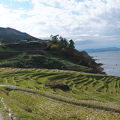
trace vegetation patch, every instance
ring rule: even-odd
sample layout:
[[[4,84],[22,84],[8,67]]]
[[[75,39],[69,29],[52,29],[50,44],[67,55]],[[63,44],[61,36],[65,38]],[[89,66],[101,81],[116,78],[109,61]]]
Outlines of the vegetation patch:
[[[14,116],[22,120],[48,120],[52,119],[61,120],[67,120],[71,119],[74,120],[78,119],[85,120],[88,118],[94,120],[120,120],[120,98],[119,100],[120,92],[120,86],[119,88],[120,81],[120,77],[116,77],[98,74],[83,73],[79,72],[71,71],[59,70],[51,69],[53,70],[45,69],[25,69],[1,68],[0,71],[0,97],[4,98],[4,101],[11,110]],[[7,85],[6,87],[1,85]],[[99,92],[98,89],[102,89]],[[0,107],[2,110],[2,105]],[[6,113],[7,115],[7,110]]]

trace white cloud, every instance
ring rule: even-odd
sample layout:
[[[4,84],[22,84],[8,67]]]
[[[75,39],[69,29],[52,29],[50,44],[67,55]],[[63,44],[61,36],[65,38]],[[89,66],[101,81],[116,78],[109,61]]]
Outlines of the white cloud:
[[[29,1],[31,0],[14,0],[12,1],[24,2]]]
[[[98,36],[108,36],[104,38],[105,41],[106,38],[106,40],[110,38],[110,36],[117,34],[119,35],[120,29],[120,13],[119,15],[120,7],[120,0],[86,0],[79,2],[75,0],[24,0],[15,0],[20,2],[25,1],[27,1],[33,4],[33,8],[30,10],[25,10],[21,9],[15,10],[4,7],[6,6],[0,5],[0,15],[1,17],[0,22],[0,26],[7,27],[7,26],[16,28],[17,29],[28,32],[32,35],[39,37],[50,36],[50,34],[60,34],[64,36],[69,37],[76,38],[76,40],[84,40],[88,39],[88,37],[80,38],[83,35],[87,35],[90,37],[94,37],[97,41],[98,40]],[[113,38],[118,39],[118,36]],[[103,38],[101,37],[100,37],[101,41]]]

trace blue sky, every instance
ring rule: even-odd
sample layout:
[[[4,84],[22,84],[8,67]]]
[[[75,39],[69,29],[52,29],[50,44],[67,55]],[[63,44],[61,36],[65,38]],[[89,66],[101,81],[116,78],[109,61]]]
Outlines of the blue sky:
[[[83,49],[90,48],[111,47],[116,46],[114,47],[119,47],[120,45],[120,0],[0,0],[0,15],[1,17],[0,22],[0,26],[3,27],[11,27],[30,34],[37,37],[48,37],[52,34],[59,34],[63,36],[75,40],[73,41],[78,41],[76,45],[77,47]]]
[[[28,10],[32,9],[33,6],[31,2],[27,1],[22,1],[22,2],[15,0],[0,0],[0,4],[2,4],[6,7],[10,9],[24,9]]]

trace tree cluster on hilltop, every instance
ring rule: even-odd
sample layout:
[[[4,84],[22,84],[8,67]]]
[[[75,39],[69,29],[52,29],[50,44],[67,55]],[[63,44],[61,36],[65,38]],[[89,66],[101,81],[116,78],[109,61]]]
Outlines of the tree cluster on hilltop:
[[[50,44],[50,48],[53,49],[60,49],[69,48],[74,49],[75,48],[75,44],[73,40],[71,40],[73,39],[69,40],[69,43],[67,39],[62,37],[63,36],[55,35],[56,36],[51,35],[50,38],[51,36]]]

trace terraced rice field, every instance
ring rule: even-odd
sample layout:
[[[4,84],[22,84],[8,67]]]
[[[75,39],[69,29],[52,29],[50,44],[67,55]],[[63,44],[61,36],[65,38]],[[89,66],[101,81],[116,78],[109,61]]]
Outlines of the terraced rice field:
[[[21,120],[120,120],[120,77],[116,77],[97,74],[92,74],[70,71],[57,70],[39,69],[22,69],[2,68],[0,71],[0,85],[11,85],[13,86],[0,87],[0,97],[2,97],[7,107],[6,109],[0,102],[0,107],[5,114],[4,116],[8,116],[8,109],[11,109],[13,116],[15,116]]]

